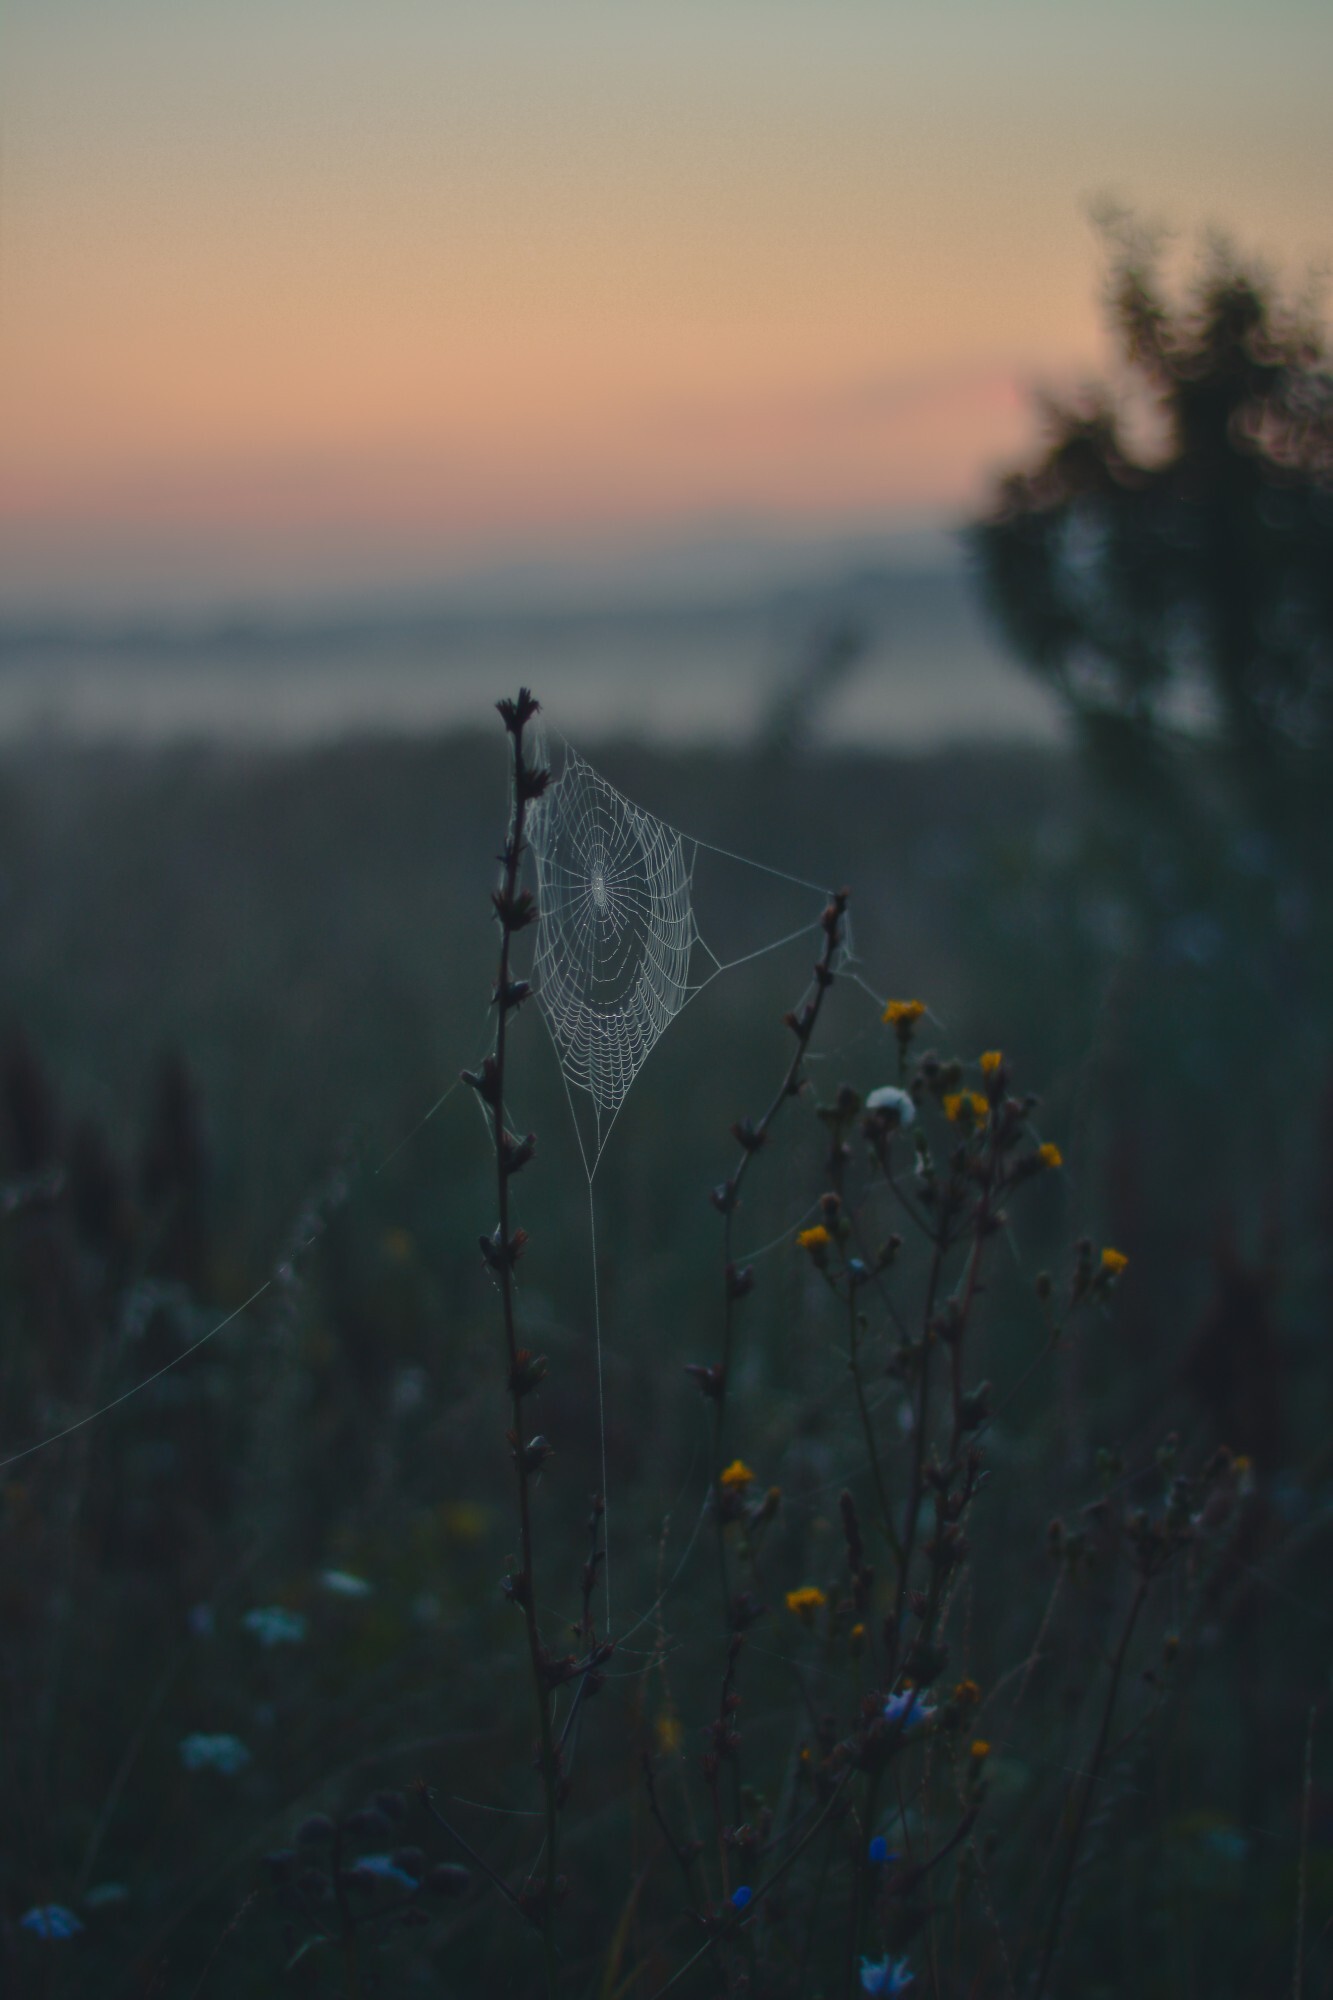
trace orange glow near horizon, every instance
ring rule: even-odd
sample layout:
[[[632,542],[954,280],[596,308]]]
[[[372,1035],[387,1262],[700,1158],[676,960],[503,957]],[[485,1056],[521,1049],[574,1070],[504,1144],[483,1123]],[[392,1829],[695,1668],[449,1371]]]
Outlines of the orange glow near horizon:
[[[1285,261],[1326,248],[1314,165],[1331,163],[1320,92],[1296,76],[1262,151],[1220,170],[1235,120],[1184,99],[1085,16],[1086,47],[1035,4],[1008,35],[972,0],[956,0],[965,36],[898,9],[727,6],[627,22],[577,0],[562,24],[516,0],[527,33],[510,45],[468,0],[440,13],[406,0],[381,25],[347,0],[281,0],[261,37],[259,16],[124,0],[114,27],[84,0],[23,0],[0,95],[6,150],[0,217],[6,291],[0,316],[0,604],[95,590],[153,596],[295,586],[431,575],[514,549],[674,530],[713,518],[810,525],[943,515],[976,504],[988,472],[1032,437],[1026,388],[1105,367],[1096,311],[1097,257],[1081,204],[1140,160],[1139,139],[1101,102],[1115,64],[1160,125],[1161,198],[1188,224],[1218,187]],[[1223,0],[1216,63],[1258,60]],[[1236,102],[1263,84],[1235,69]]]

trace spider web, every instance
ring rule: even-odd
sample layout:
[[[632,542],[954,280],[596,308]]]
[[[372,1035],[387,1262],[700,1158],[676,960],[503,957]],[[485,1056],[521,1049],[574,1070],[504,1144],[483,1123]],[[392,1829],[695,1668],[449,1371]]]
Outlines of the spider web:
[[[578,755],[570,751],[561,774],[538,802],[529,827],[536,868],[539,917],[532,979],[568,1084],[591,1097],[596,1124],[595,1164],[614,1120],[649,1053],[688,999],[690,957],[700,937],[694,918],[684,838],[675,829],[625,798]]]
[[[563,770],[534,805],[527,831],[536,864],[539,915],[532,980],[553,1040],[573,1111],[576,1091],[590,1104],[597,1129],[589,1145],[575,1113],[574,1124],[587,1175],[599,1408],[602,1422],[603,1494],[606,1486],[601,1320],[593,1180],[612,1125],[651,1050],[685,1005],[722,973],[819,930],[819,918],[736,958],[723,961],[701,933],[693,909],[693,870],[701,850],[828,899],[828,888],[682,832],[627,799],[567,745]],[[0,1473],[108,1416],[227,1330],[269,1292],[290,1282],[293,1266],[318,1239],[324,1225],[303,1213],[299,1237],[280,1264],[244,1301],[155,1371],[93,1410],[0,1460]],[[379,1167],[381,1171],[446,1104],[459,1086],[456,1079]],[[836,969],[861,985],[846,917]],[[696,946],[708,962],[701,978],[689,979]],[[610,1629],[610,1546],[604,1576]]]
[[[724,962],[703,938],[692,907],[693,866],[701,848],[828,898],[827,889],[689,836],[629,800],[567,745],[563,769],[536,802],[527,828],[535,863],[538,920],[531,979],[557,1053],[587,1178],[603,1497],[607,1489],[605,1401],[594,1179],[613,1124],[648,1055],[683,1007],[721,973],[821,928],[819,918],[743,957]],[[604,1521],[607,1629],[611,1629],[610,1514]],[[696,946],[710,962],[701,979],[691,982],[690,967]],[[592,1135],[586,1138],[575,1098],[591,1109]]]
[[[564,767],[531,809],[527,836],[535,860],[538,917],[531,979],[558,1056],[587,1178],[592,1294],[604,1504],[607,1498],[606,1420],[594,1180],[610,1130],[649,1053],[683,1008],[721,974],[820,930],[820,917],[733,959],[721,959],[700,931],[693,908],[693,869],[701,850],[783,881],[828,902],[829,889],[681,831],[630,801],[566,744]],[[101,1406],[1,1461],[0,1473],[108,1415],[222,1333],[271,1290],[290,1281],[292,1263],[314,1243],[323,1225],[320,1220],[248,1299],[160,1368]],[[845,920],[835,969],[857,980],[849,927]],[[612,1630],[609,1508],[604,1517],[606,1630]],[[413,1130],[432,1119],[459,1087],[455,1081]],[[691,964],[696,947],[707,962],[691,980]],[[706,1515],[706,1499],[688,1546],[692,1548]],[[385,1166],[410,1140],[410,1133],[380,1165]],[[590,1113],[596,1131],[591,1139],[584,1133]],[[581,1124],[575,1098],[588,1107]],[[655,1606],[628,1629],[635,1632]]]
[[[827,898],[828,889],[683,833],[628,799],[567,744],[563,768],[534,806],[527,833],[535,861],[538,921],[531,979],[557,1051],[590,1183],[616,1118],[648,1055],[683,1007],[720,974],[819,929],[818,918],[742,957],[723,961],[701,933],[693,909],[693,865],[701,848]],[[845,920],[838,970],[851,961],[850,929]],[[691,961],[696,946],[707,961],[701,977],[690,980]],[[593,1132],[586,1138],[575,1103],[577,1093]]]

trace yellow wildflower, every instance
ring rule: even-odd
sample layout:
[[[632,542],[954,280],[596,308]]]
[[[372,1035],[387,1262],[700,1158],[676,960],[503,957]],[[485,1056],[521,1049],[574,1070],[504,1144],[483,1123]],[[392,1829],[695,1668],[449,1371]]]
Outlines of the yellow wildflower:
[[[865,1639],[865,1625],[858,1621],[850,1630],[849,1638],[853,1654],[859,1654],[863,1647]]]
[[[982,1054],[980,1058],[980,1067],[983,1074],[988,1077],[995,1075],[1000,1069],[1003,1063],[1003,1053],[998,1050],[991,1050]]]
[[[822,1223],[799,1231],[796,1239],[798,1246],[813,1253],[826,1251],[833,1241],[829,1230]]]
[[[970,1755],[978,1764],[990,1754],[991,1746],[987,1740],[978,1738],[973,1741],[970,1747]]]
[[[1058,1146],[1051,1142],[1045,1142],[1037,1148],[1037,1157],[1044,1168],[1055,1169],[1062,1167],[1063,1163],[1063,1156]]]
[[[754,1481],[755,1474],[741,1459],[737,1458],[721,1472],[719,1479],[720,1486],[727,1491],[743,1489]]]
[[[956,1685],[953,1691],[953,1700],[961,1704],[975,1705],[980,1699],[980,1689],[977,1683],[972,1678],[965,1678]]]
[[[465,1500],[444,1503],[440,1512],[441,1525],[449,1538],[459,1543],[473,1544],[482,1540],[489,1530],[492,1511],[481,1503]]]
[[[961,1123],[968,1121],[981,1122],[987,1117],[989,1108],[986,1098],[977,1092],[948,1093],[943,1099],[943,1108],[950,1122]]]
[[[679,1750],[684,1736],[683,1726],[678,1718],[669,1712],[662,1712],[656,1719],[656,1734],[659,1753],[665,1755],[673,1755]]]
[[[889,1000],[886,1006],[882,1018],[885,1024],[893,1026],[904,1039],[908,1038],[917,1022],[927,1013],[925,1003],[919,1000]]]
[[[1103,1248],[1101,1254],[1101,1270],[1109,1278],[1119,1277],[1127,1266],[1129,1260],[1126,1254],[1109,1246]]]
[[[815,1613],[827,1603],[826,1594],[816,1586],[805,1586],[786,1593],[786,1606],[789,1612],[798,1617],[808,1626],[812,1625]]]

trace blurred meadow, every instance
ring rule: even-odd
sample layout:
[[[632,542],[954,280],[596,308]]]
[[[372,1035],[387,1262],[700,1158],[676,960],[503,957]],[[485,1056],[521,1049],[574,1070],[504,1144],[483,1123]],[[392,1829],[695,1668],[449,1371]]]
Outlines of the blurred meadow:
[[[1333,1789],[1329,1727],[1333,1215],[1333,376],[1313,262],[1326,253],[1328,22],[1288,0],[1282,51],[1251,9],[1129,8],[1128,55],[1091,10],[953,8],[966,53],[907,9],[720,8],[714,20],[522,9],[516,48],[474,9],[277,7],[267,25],[129,4],[122,30],[68,0],[7,24],[0,619],[0,1656],[5,1702],[0,1991],[21,1995],[600,1996],[1229,1996],[1333,1994]],[[551,905],[605,951],[578,1026],[612,1036],[636,968],[666,952],[636,818],[623,813],[624,880],[551,874],[572,745],[631,805],[679,830],[697,943],[589,1177],[588,1098],[548,1030]],[[1044,119],[1040,161],[1012,140],[1014,105]],[[79,283],[101,302],[97,339],[70,318]],[[1122,80],[1153,143],[1096,86]]]

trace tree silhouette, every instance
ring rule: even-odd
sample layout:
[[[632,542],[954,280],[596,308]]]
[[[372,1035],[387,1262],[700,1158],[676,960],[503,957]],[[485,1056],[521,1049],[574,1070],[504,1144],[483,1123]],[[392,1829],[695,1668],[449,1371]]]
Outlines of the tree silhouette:
[[[1331,820],[1325,758],[1333,744],[1333,383],[1318,317],[1310,305],[1284,301],[1264,273],[1215,243],[1182,297],[1168,296],[1155,240],[1122,218],[1103,223],[1112,252],[1105,304],[1126,375],[1120,395],[1098,387],[1067,401],[1043,399],[1047,443],[1035,463],[1000,480],[989,513],[972,531],[985,593],[1009,643],[1028,666],[1058,690],[1099,765],[1143,797],[1180,793],[1182,776],[1225,773],[1232,803],[1271,831],[1302,837]]]

